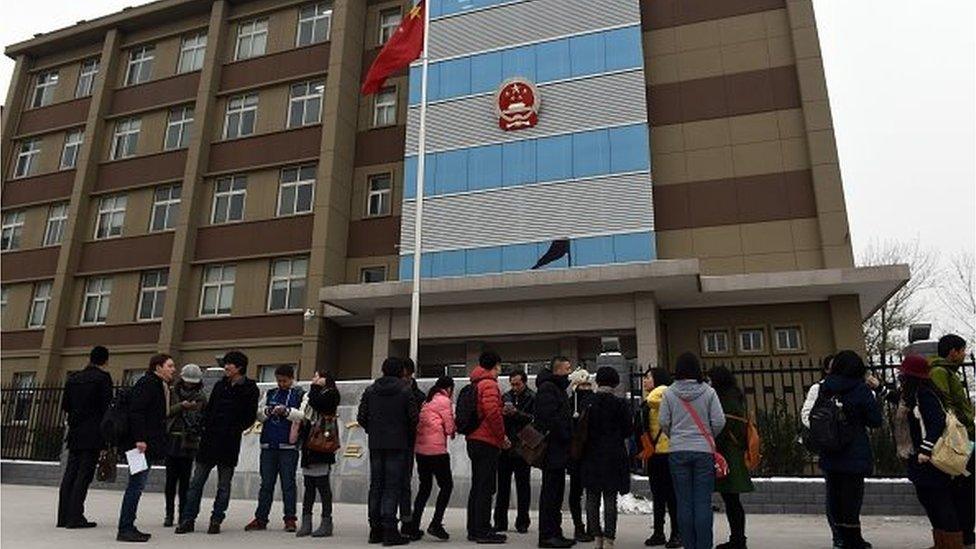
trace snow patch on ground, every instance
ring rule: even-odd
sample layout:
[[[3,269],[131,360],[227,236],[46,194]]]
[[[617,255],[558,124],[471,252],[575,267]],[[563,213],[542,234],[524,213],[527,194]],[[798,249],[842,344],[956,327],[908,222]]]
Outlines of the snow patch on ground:
[[[652,502],[639,495],[630,493],[617,496],[617,505],[618,513],[624,515],[647,515],[651,514],[653,509]]]

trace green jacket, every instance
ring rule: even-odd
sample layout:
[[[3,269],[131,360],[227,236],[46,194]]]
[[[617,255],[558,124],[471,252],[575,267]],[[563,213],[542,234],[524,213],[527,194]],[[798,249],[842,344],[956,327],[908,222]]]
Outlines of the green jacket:
[[[939,358],[932,361],[931,379],[941,394],[943,403],[953,410],[958,420],[966,426],[970,439],[974,440],[974,407],[967,394],[962,377],[959,373],[959,365]]]
[[[728,417],[733,416],[746,419],[747,413],[741,395],[729,394],[720,394],[719,398],[727,419],[724,429],[716,439],[716,444],[719,451],[725,458],[729,466],[729,473],[726,478],[715,480],[715,491],[719,493],[739,493],[752,492],[754,488],[745,461],[748,432],[747,423]]]

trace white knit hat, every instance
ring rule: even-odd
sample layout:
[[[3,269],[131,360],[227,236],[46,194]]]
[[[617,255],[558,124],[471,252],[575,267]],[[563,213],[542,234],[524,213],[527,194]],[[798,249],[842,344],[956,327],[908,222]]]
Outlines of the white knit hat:
[[[190,363],[185,365],[181,370],[180,378],[187,383],[198,383],[202,382],[203,374],[201,369],[198,365]]]
[[[576,387],[583,384],[587,384],[591,383],[591,377],[589,372],[583,368],[577,368],[576,370],[569,374],[568,378],[570,382],[570,387],[575,390]]]

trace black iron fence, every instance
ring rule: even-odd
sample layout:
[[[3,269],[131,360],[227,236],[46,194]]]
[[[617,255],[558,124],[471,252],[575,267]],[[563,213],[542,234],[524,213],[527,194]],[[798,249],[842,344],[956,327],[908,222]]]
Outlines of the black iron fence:
[[[0,442],[0,458],[39,461],[56,461],[60,459],[63,438],[65,433],[64,414],[61,409],[63,391],[61,386],[28,386],[0,388],[0,430],[2,434]]]

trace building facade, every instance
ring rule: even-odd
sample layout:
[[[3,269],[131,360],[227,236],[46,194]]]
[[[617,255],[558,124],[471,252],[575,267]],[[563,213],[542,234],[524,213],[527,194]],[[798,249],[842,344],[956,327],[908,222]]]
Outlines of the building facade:
[[[840,347],[862,348],[860,321],[908,278],[906,267],[855,268],[814,15],[811,0],[626,0],[431,0],[431,75],[422,272],[424,288],[420,364],[425,373],[470,362],[484,346],[495,348],[510,362],[533,364],[559,352],[585,361],[596,357],[603,337],[618,337],[624,355],[642,364],[668,361],[685,349],[722,359],[818,357]],[[257,376],[282,363],[296,363],[305,378],[316,364],[347,378],[368,377],[387,353],[406,353],[416,180],[419,80],[416,66],[393,76],[376,96],[360,96],[361,77],[411,5],[398,0],[336,0],[332,2],[162,0],[44,34],[5,49],[17,63],[3,110],[2,382],[55,382],[84,365],[90,345],[105,344],[113,350],[110,368],[117,382],[134,375],[160,350],[205,366],[230,347],[249,353]],[[532,127],[502,129],[498,97],[513,78],[538,93]],[[571,255],[536,271],[528,269],[555,239],[568,239]]]

